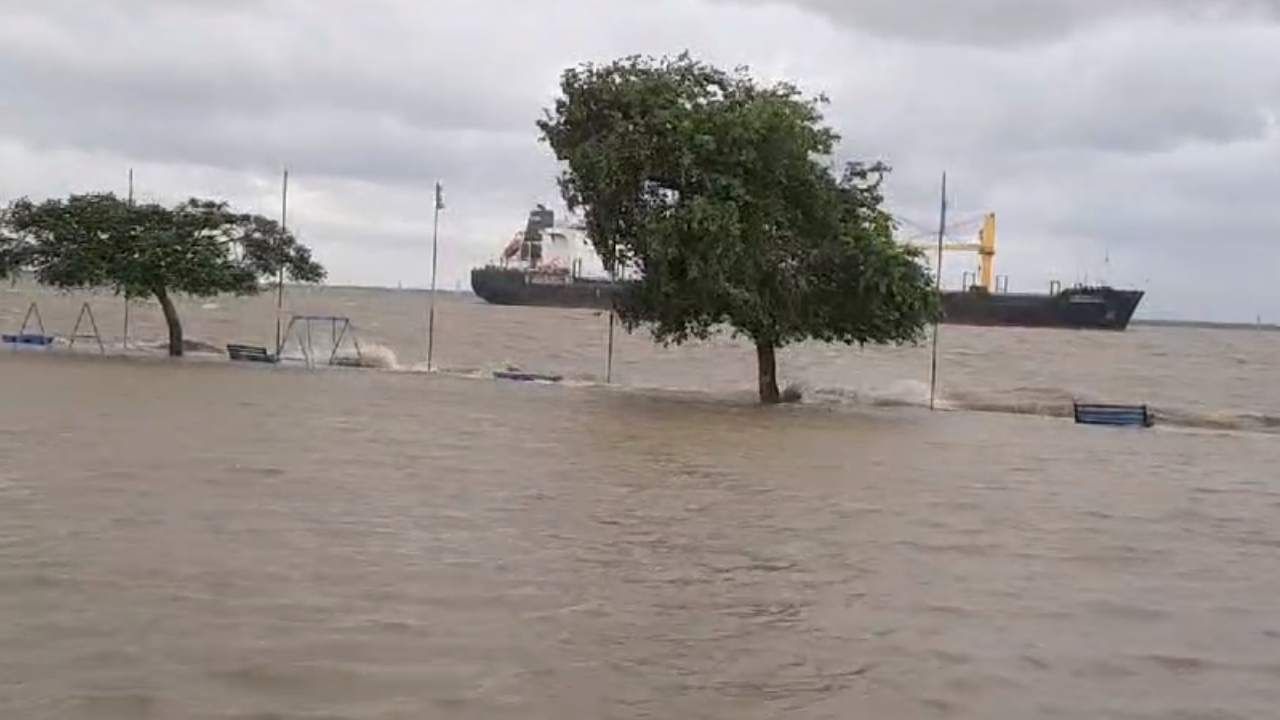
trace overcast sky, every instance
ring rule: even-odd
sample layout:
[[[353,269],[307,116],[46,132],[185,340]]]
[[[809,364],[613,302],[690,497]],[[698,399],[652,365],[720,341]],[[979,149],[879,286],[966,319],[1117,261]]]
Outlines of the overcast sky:
[[[935,223],[939,175],[949,171],[953,212],[962,221],[992,209],[1001,220],[997,271],[1017,290],[1043,290],[1050,279],[1099,281],[1147,289],[1145,316],[1280,321],[1280,0],[685,0],[679,1],[347,0],[0,0],[0,201],[92,190],[126,191],[127,168],[135,168],[139,197],[169,202],[193,195],[213,195],[262,212],[279,213],[279,169],[291,168],[290,223],[329,268],[332,283],[424,285],[429,273],[431,184],[443,179],[448,207],[442,218],[441,286],[465,285],[468,269],[494,256],[537,201],[560,206],[554,182],[557,167],[533,124],[555,96],[559,71],[578,62],[683,51],[724,66],[747,65],[765,79],[787,79],[831,98],[827,119],[844,137],[839,159],[883,159],[895,167],[888,193],[893,212],[922,224]],[[948,282],[955,284],[976,258],[948,257]]]

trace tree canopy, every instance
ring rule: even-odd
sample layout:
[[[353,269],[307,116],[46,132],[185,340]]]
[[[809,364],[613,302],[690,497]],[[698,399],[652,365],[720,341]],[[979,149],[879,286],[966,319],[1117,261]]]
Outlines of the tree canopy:
[[[325,269],[311,257],[311,251],[274,221],[258,215],[234,212],[225,203],[194,198],[171,208],[156,204],[133,204],[110,194],[85,194],[35,203],[24,198],[11,204],[0,218],[0,279],[18,270],[31,271],[39,283],[62,288],[109,288],[128,297],[154,296],[160,302],[169,330],[169,353],[176,356],[183,353],[182,328],[170,295],[174,292],[209,297],[220,293],[253,294],[259,291],[259,281],[282,272],[293,281],[318,282],[325,277]]]
[[[828,163],[839,136],[822,122],[823,98],[808,98],[790,83],[760,84],[741,69],[727,72],[684,56],[660,59],[630,57],[601,66],[587,64],[563,73],[560,97],[538,125],[563,166],[559,187],[570,209],[582,211],[593,244],[608,268],[635,268],[639,276],[620,294],[617,311],[628,328],[649,323],[657,340],[676,343],[706,337],[723,324],[756,343],[760,396],[765,403],[779,400],[773,350],[807,338],[844,343],[902,343],[915,341],[938,312],[938,298],[918,252],[893,242],[893,219],[883,208],[881,185],[887,166],[852,162],[836,175]]]

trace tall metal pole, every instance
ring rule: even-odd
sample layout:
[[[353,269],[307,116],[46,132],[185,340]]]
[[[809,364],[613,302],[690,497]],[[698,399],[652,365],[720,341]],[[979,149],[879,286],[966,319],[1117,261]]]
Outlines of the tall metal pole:
[[[282,351],[282,334],[281,316],[283,305],[284,263],[284,243],[287,230],[287,201],[289,173],[287,167],[283,170],[282,189],[281,234],[279,241],[279,255],[276,260],[279,262],[277,291],[276,338],[275,346],[277,356]]]
[[[946,193],[947,181],[945,171],[942,177],[942,184],[940,222],[938,234],[936,269],[936,290],[941,298],[942,261],[947,209],[947,198]],[[938,356],[939,322],[935,318],[933,332],[931,373],[929,406],[931,411],[935,409],[936,390],[937,384]]]
[[[609,311],[608,346],[607,351],[606,374],[606,384],[611,384],[611,380],[613,359],[614,337],[615,313],[612,306]]]
[[[126,286],[124,294],[124,317],[122,347],[127,350],[128,346],[129,320],[129,311],[130,313],[128,288]],[[134,204],[134,172],[131,167],[128,171],[128,204],[131,208]]]
[[[611,384],[614,343],[614,332],[616,316],[615,309],[611,303],[609,310],[609,322],[607,348],[606,371],[606,384]],[[615,287],[618,280],[616,244],[611,242],[610,248],[609,273],[610,281]]]
[[[432,254],[431,279],[428,324],[427,371],[432,371],[434,331],[434,320],[436,297],[438,246],[438,232],[440,211],[443,207],[441,182],[437,181],[435,185]]]

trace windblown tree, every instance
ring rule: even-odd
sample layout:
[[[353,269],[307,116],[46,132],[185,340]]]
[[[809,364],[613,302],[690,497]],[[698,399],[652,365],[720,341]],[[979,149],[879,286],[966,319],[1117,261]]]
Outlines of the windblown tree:
[[[692,338],[704,339],[722,325],[751,340],[756,347],[760,401],[779,402],[775,350],[803,339],[849,343],[904,343],[918,340],[940,307],[930,276],[915,251],[892,241],[893,221],[882,205],[881,182],[888,168],[880,164],[849,164],[837,177],[827,165],[839,135],[824,125],[820,110],[825,98],[807,98],[792,84],[758,84],[743,71],[725,72],[682,55],[660,60],[632,57],[601,66],[585,65],[562,74],[561,97],[538,125],[563,167],[559,185],[570,209],[583,211],[591,241],[609,269],[633,267],[639,275],[620,295],[616,308],[628,330],[648,323],[658,341],[678,344]]]
[[[161,306],[168,327],[170,356],[183,355],[183,330],[172,297],[176,292],[205,298],[222,293],[243,295],[258,293],[261,279],[276,277],[281,270],[294,282],[318,282],[325,277],[325,269],[311,257],[311,252],[276,222],[258,215],[233,212],[224,202],[192,199],[171,208],[155,204],[132,204],[109,194],[87,194],[35,203],[25,199],[12,203],[0,218],[0,278],[21,270],[31,271],[39,283],[64,289],[109,288],[129,298],[154,296]]]

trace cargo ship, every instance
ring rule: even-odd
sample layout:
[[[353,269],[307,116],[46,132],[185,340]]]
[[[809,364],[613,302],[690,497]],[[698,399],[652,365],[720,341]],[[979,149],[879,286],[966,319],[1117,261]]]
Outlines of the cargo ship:
[[[471,285],[476,295],[493,304],[605,309],[613,308],[613,299],[623,284],[609,277],[582,227],[556,226],[554,211],[539,205],[530,212],[525,229],[516,233],[504,248],[497,262],[471,271]]]
[[[472,290],[481,298],[493,304],[609,309],[626,282],[609,279],[582,228],[556,227],[554,213],[540,205],[531,212],[525,230],[517,233],[504,249],[497,263],[471,270]],[[1053,283],[1048,294],[1007,292],[1008,280],[994,275],[996,226],[994,213],[986,216],[977,242],[944,244],[944,250],[978,252],[979,272],[965,275],[966,290],[942,292],[943,323],[964,325],[1125,330],[1144,295],[1143,291],[1117,289],[1107,286],[1077,286],[1065,288]]]
[[[1077,286],[1045,294],[1023,293],[990,293],[979,287],[964,291],[942,292],[943,322],[947,324],[997,326],[1119,330],[1126,329],[1144,294],[1141,290],[1124,290],[1103,286]]]

